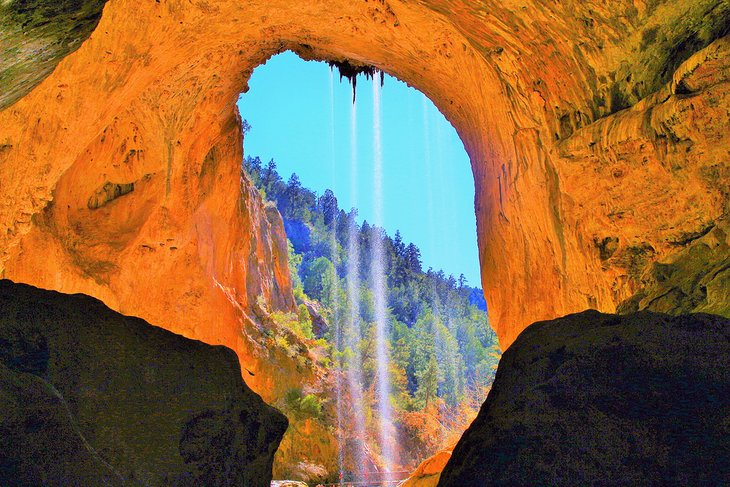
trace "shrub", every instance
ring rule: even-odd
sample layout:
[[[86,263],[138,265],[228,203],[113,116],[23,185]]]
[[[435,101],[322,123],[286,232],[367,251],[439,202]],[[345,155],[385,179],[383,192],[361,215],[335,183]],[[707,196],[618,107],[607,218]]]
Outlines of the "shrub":
[[[322,416],[323,408],[321,400],[313,394],[308,394],[299,401],[300,411],[304,416],[315,418],[319,418]]]
[[[299,330],[302,336],[309,339],[313,339],[314,337],[312,327],[312,320],[309,312],[305,304],[300,304],[298,308],[298,318]]]
[[[321,419],[323,414],[323,404],[321,399],[317,396],[313,394],[304,395],[300,388],[293,388],[286,392],[284,399],[286,410],[292,414],[298,419]]]

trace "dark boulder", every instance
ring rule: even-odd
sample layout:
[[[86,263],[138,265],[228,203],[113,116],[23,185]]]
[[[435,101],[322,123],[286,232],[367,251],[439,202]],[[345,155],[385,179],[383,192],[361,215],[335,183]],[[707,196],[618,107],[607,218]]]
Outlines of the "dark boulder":
[[[65,295],[0,280],[0,462],[0,486],[79,485],[269,486],[274,453],[288,424],[284,416],[264,402],[243,383],[237,357],[231,350],[190,340],[110,310],[98,300],[82,295]]]
[[[588,311],[559,319],[536,323],[526,329],[503,355],[492,389],[478,416],[457,445],[438,486],[547,485],[730,485],[730,319],[704,314],[672,316],[648,312],[619,316]]]

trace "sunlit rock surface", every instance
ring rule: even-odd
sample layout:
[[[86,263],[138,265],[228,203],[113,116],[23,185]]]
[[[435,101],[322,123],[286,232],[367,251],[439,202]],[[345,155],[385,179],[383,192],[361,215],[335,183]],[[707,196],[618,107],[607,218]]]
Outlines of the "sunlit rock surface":
[[[423,461],[405,482],[400,487],[437,487],[441,473],[451,457],[452,450],[443,450]]]
[[[0,284],[0,472],[0,485],[91,485],[269,486],[274,453],[287,426],[286,418],[246,387],[234,352],[193,341],[152,326],[140,319],[121,316],[95,299],[80,295],[64,295],[2,280]]]
[[[727,485],[730,479],[730,368],[730,319],[702,313],[675,317],[648,312],[619,316],[589,311],[551,321],[539,322],[526,329],[503,355],[492,389],[478,416],[461,439],[441,476],[439,486],[530,485]]]
[[[177,331],[209,342],[229,344],[258,375],[252,386],[263,392],[265,381],[240,330],[246,329],[252,301],[259,294],[285,308],[291,304],[286,274],[280,265],[283,250],[270,243],[258,196],[240,178],[240,127],[234,104],[253,68],[281,50],[291,48],[308,58],[343,59],[375,65],[416,86],[431,98],[457,128],[472,159],[477,189],[476,206],[483,279],[492,319],[504,347],[530,322],[590,307],[611,311],[641,288],[640,274],[647,266],[680,250],[674,243],[709,226],[728,210],[727,39],[711,42],[727,34],[730,6],[719,0],[563,4],[543,1],[315,2],[136,2],[120,0],[107,4],[98,27],[82,47],[65,58],[41,85],[0,114],[0,161],[3,192],[0,217],[6,228],[0,240],[6,276],[54,289],[86,292],[125,312],[134,312],[161,326],[172,327],[185,315],[191,328]],[[90,202],[106,184],[135,184],[133,191],[94,209]]]

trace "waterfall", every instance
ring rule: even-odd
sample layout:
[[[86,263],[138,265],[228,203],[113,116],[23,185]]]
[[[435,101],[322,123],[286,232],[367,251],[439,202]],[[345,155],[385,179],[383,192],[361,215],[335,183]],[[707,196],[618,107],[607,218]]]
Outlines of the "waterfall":
[[[426,97],[422,96],[424,135],[425,167],[428,222],[428,228],[429,248],[432,255],[437,255],[442,252],[441,239],[436,237],[436,229],[442,229],[445,223],[435,218],[434,197],[434,184],[435,179],[440,185],[444,181],[442,169],[442,150],[437,150],[435,155],[437,172],[436,179],[434,177],[434,154],[432,154],[433,134],[431,129],[430,102]],[[441,356],[443,341],[441,337],[441,332],[433,322],[429,331],[433,341],[434,353],[436,354],[438,363],[442,363]],[[436,319],[441,320],[442,318],[439,307],[440,300],[435,289],[431,289],[432,313]],[[439,200],[439,208],[443,208],[444,201],[442,196]],[[437,128],[435,137],[440,141],[441,133]],[[441,196],[444,192],[439,192]]]
[[[445,160],[444,139],[445,137],[443,124],[437,124],[435,132],[436,160],[436,172],[435,176],[437,181],[449,183],[452,179],[446,178],[445,165]],[[454,193],[442,190],[438,192],[438,207],[441,213],[445,211],[449,214],[453,214],[453,199],[445,196]],[[437,242],[437,251],[440,255],[446,253],[448,249],[445,247],[443,238],[439,238]],[[447,219],[445,221],[448,225],[449,231],[457,230],[450,226],[451,221]],[[452,190],[453,188],[446,186],[447,190]],[[441,220],[443,219],[436,216],[437,219]],[[445,227],[441,226],[443,232]]]
[[[359,479],[367,479],[368,447],[370,440],[366,418],[366,396],[364,388],[363,357],[360,347],[363,341],[361,310],[361,286],[360,269],[362,262],[360,251],[360,229],[354,215],[348,226],[346,284],[348,311],[341,310],[335,319],[336,348],[344,357],[338,360],[338,374],[346,383],[346,392],[340,379],[336,387],[337,402],[340,475],[341,483],[345,469],[345,458],[351,456],[357,466],[352,473]],[[373,140],[374,188],[373,197],[374,213],[369,286],[374,296],[375,324],[375,355],[376,365],[375,378],[374,417],[377,421],[377,431],[373,432],[382,457],[385,472],[392,472],[395,450],[397,443],[390,400],[390,359],[388,346],[389,326],[387,308],[385,265],[385,251],[382,239],[383,217],[383,194],[380,80],[376,74],[373,78]],[[358,205],[358,138],[357,107],[355,98],[351,104],[350,121],[350,199],[353,209]],[[334,123],[333,119],[332,137],[334,141]],[[351,437],[359,441],[347,442]],[[332,234],[334,245],[337,236]],[[331,261],[336,264],[334,254]]]
[[[336,367],[335,392],[336,421],[338,448],[338,464],[339,472],[343,472],[344,462],[344,447],[342,423],[343,421],[343,395],[341,379],[342,370],[338,363]],[[336,187],[335,133],[334,101],[334,75],[331,68],[329,73],[330,89],[330,166],[332,190],[335,191]],[[343,340],[343,332],[340,320],[340,314],[337,305],[337,286],[331,291],[334,295],[330,296],[334,315],[332,319],[335,327],[335,348],[341,351]],[[333,222],[332,229],[330,233],[330,243],[332,251],[331,260],[336,267],[337,261],[336,223]]]
[[[348,245],[347,254],[348,258],[346,275],[348,300],[350,304],[349,316],[346,322],[345,341],[344,346],[352,352],[346,367],[346,375],[349,395],[352,402],[352,413],[354,421],[354,436],[362,441],[355,442],[356,450],[352,453],[359,470],[355,472],[361,480],[365,475],[366,454],[363,443],[367,438],[363,405],[364,401],[362,387],[363,382],[362,369],[362,359],[359,346],[361,341],[360,316],[360,286],[359,271],[360,265],[359,242],[359,232],[356,222],[352,221],[348,227]],[[357,107],[354,99],[351,106],[350,133],[350,188],[352,204],[357,205],[358,164],[357,149]]]
[[[378,76],[373,76],[373,128],[374,186],[374,218],[371,267],[372,290],[374,297],[376,328],[375,340],[377,369],[376,376],[377,405],[379,422],[379,444],[384,463],[384,468],[386,472],[392,471],[394,453],[395,433],[392,422],[392,412],[390,402],[389,358],[388,343],[388,327],[385,264],[385,258],[382,237],[380,233],[383,226],[382,152],[381,139],[381,82]]]

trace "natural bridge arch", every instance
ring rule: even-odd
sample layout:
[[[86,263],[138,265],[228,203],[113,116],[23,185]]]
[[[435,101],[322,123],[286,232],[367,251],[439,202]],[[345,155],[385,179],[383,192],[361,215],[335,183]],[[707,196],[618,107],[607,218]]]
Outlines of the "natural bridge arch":
[[[275,308],[293,307],[281,224],[240,176],[241,134],[235,103],[253,69],[274,54],[290,48],[306,59],[345,61],[375,66],[413,85],[429,97],[457,129],[470,156],[476,185],[476,210],[483,283],[493,323],[505,347],[531,322],[591,307],[610,312],[639,288],[642,269],[703,235],[727,212],[727,112],[727,84],[720,74],[728,56],[726,38],[704,47],[727,32],[728,5],[720,1],[671,2],[582,2],[570,5],[539,0],[480,2],[418,2],[371,0],[216,2],[110,0],[93,35],[32,92],[0,113],[1,219],[7,228],[1,240],[4,277],[66,292],[81,292],[99,297],[113,307],[194,338],[233,347],[252,376],[245,379],[266,398],[277,395],[287,384],[273,383],[261,358],[268,352],[251,337],[262,313],[257,296]]]
[[[543,0],[446,1],[364,0],[293,1],[109,0],[92,35],[26,96],[0,111],[0,260],[3,277],[67,293],[83,293],[100,298],[111,307],[197,340],[233,347],[242,363],[245,381],[268,402],[305,383],[316,387],[324,373],[292,336],[294,357],[274,345],[269,311],[294,309],[282,221],[241,174],[242,133],[235,102],[255,67],[288,48],[306,59],[342,61],[378,67],[426,93],[457,129],[471,158],[476,190],[475,200],[482,278],[493,324],[504,348],[531,322],[591,307],[610,312],[633,295],[626,309],[647,307],[676,313],[698,310],[727,314],[727,217],[730,179],[727,82],[730,6],[723,0],[668,1],[558,2]],[[335,456],[328,432],[312,426],[281,445],[280,454],[332,462]]]

